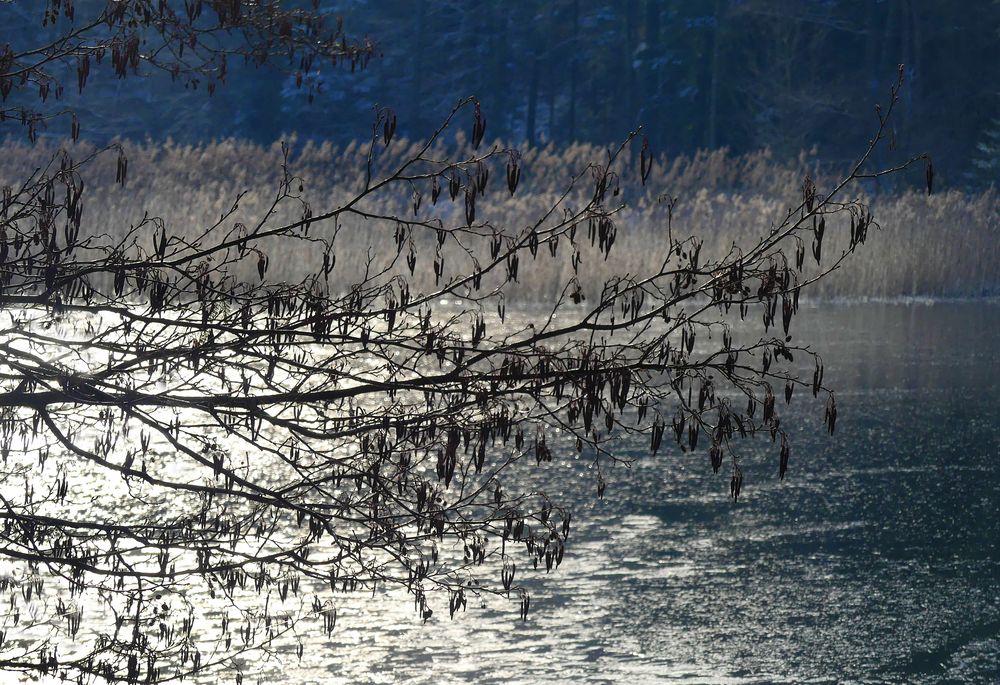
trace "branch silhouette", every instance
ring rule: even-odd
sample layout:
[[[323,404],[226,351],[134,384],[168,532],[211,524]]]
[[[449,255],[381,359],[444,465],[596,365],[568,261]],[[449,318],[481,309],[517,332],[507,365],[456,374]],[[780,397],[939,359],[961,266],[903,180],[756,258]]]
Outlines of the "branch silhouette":
[[[66,149],[3,196],[0,208],[0,298],[8,320],[0,329],[0,557],[18,569],[0,577],[0,591],[9,595],[0,642],[2,668],[112,681],[157,682],[218,667],[238,669],[237,657],[248,650],[273,650],[302,624],[328,633],[336,628],[336,593],[404,587],[425,622],[446,599],[451,617],[475,596],[511,597],[526,619],[531,597],[518,583],[530,570],[559,566],[571,536],[571,511],[525,483],[562,451],[574,449],[593,463],[598,496],[605,495],[607,467],[626,460],[614,447],[629,436],[643,435],[653,455],[671,438],[681,450],[708,452],[707,467],[728,472],[733,500],[742,490],[741,439],[761,434],[774,443],[779,478],[796,467],[775,396],[803,389],[824,397],[827,429],[833,433],[838,412],[817,353],[794,344],[790,333],[802,289],[840,267],[878,225],[865,205],[846,196],[858,180],[885,172],[868,168],[897,100],[902,71],[868,147],[845,179],[825,193],[806,177],[798,204],[756,242],[707,258],[698,239],[664,226],[659,270],[621,275],[586,293],[582,252],[612,253],[629,184],[654,183],[648,143],[635,131],[604,158],[569,176],[564,192],[522,228],[491,222],[490,209],[523,188],[518,151],[485,142],[486,118],[476,98],[464,98],[425,142],[400,160],[391,156],[397,117],[388,109],[377,110],[356,193],[328,204],[310,197],[285,147],[272,203],[249,224],[238,220],[241,196],[210,226],[171,226],[151,215],[119,233],[85,223],[84,172],[111,155],[124,194],[129,178],[127,151],[119,144],[74,159]],[[147,67],[172,69],[186,79],[222,78],[226,57],[365,60],[373,47],[346,45],[341,28],[325,33],[317,13],[281,10],[277,2],[189,1],[176,13],[171,2],[117,1],[46,47],[0,56],[0,85],[57,89],[54,64],[74,62],[84,89],[89,61],[110,50],[115,73],[132,79]],[[529,318],[506,312],[507,291],[540,254],[571,265],[561,297]],[[280,241],[305,255],[299,280],[272,280],[269,253]],[[372,232],[369,254],[338,254],[338,236],[361,223]],[[226,607],[220,631],[184,593],[199,588]],[[750,317],[763,323],[765,336],[740,341],[732,331]],[[824,235],[849,232],[848,248],[823,258]],[[344,284],[334,277],[345,259],[364,264],[361,277]],[[28,615],[43,586],[56,588],[39,615]],[[33,111],[22,118],[31,132],[56,112]],[[73,16],[73,2],[50,0],[45,11]],[[795,357],[813,359],[813,378],[799,378]]]

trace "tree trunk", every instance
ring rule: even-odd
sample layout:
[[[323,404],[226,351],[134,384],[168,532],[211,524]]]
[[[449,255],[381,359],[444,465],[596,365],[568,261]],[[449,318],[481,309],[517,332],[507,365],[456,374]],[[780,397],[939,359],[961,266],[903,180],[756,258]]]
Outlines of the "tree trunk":
[[[534,146],[536,143],[536,123],[539,83],[540,61],[537,55],[532,59],[531,74],[529,86],[527,109],[526,129],[525,134],[529,146]]]
[[[579,30],[579,0],[573,0],[572,7],[572,35],[570,45],[571,60],[569,105],[567,123],[567,138],[568,142],[574,142],[577,137],[576,109],[578,86],[578,62],[579,44],[578,40]]]
[[[426,66],[427,41],[426,0],[417,0],[416,32],[412,64],[413,70],[411,81],[411,95],[409,99],[410,109],[409,115],[414,137],[421,137],[424,133],[423,107],[424,73]]]
[[[725,0],[716,0],[714,14],[714,24],[712,40],[709,94],[709,100],[707,129],[705,142],[707,149],[715,149],[718,145],[717,134],[718,100],[720,73],[720,54],[722,23],[724,14],[726,9]]]
[[[651,137],[656,137],[660,133],[659,111],[660,105],[659,70],[654,68],[652,63],[661,52],[660,17],[660,0],[647,0],[646,9],[646,52],[644,60],[643,97],[642,109],[644,124]]]

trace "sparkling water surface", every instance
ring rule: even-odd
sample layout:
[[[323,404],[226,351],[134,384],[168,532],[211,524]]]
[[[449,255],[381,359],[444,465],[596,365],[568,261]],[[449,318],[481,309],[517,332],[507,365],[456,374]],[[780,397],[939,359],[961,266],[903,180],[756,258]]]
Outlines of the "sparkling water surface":
[[[670,452],[649,458],[645,444],[623,444],[621,450],[635,452],[634,466],[611,471],[604,501],[596,500],[593,474],[580,464],[553,462],[545,487],[574,502],[574,528],[563,565],[551,573],[529,576],[533,607],[527,623],[518,621],[516,605],[494,600],[449,619],[444,606],[424,625],[404,595],[344,597],[338,627],[329,640],[314,637],[300,662],[293,657],[260,672],[261,682],[368,683],[783,683],[1000,683],[1000,303],[947,303],[823,305],[804,312],[797,322],[802,338],[824,354],[827,383],[837,389],[839,416],[835,437],[822,433],[822,403],[803,394],[782,411],[793,438],[790,471],[784,482],[777,480],[778,449],[765,439],[755,440],[746,457],[744,494],[736,505],[728,499],[728,476],[712,475],[707,455]]]
[[[572,449],[561,449],[527,488],[544,490],[573,510],[573,526],[563,564],[551,573],[518,571],[532,598],[528,621],[520,622],[516,599],[473,600],[453,621],[439,598],[429,621],[422,622],[403,591],[337,594],[338,622],[332,636],[310,629],[278,646],[276,658],[242,657],[244,683],[841,683],[1000,683],[1000,302],[806,305],[792,332],[824,355],[826,383],[836,390],[839,417],[834,437],[822,430],[823,401],[800,391],[781,412],[793,445],[788,476],[778,481],[778,448],[764,435],[745,444],[743,495],[735,505],[729,498],[728,474],[713,475],[705,450],[683,455],[675,449],[648,456],[648,438],[620,444],[621,455],[635,457],[631,467],[608,470],[605,499],[597,500],[595,474]],[[219,673],[194,678],[195,683],[218,682]],[[299,640],[306,646],[300,659],[295,653]]]

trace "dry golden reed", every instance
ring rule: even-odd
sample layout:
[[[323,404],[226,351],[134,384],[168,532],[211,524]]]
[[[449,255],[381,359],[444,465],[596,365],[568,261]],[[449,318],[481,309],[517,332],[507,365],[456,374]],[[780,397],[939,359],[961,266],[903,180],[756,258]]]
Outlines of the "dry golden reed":
[[[822,194],[838,179],[807,153],[790,162],[775,161],[766,150],[741,156],[717,149],[685,157],[655,158],[645,187],[638,183],[638,151],[622,166],[622,199],[629,206],[617,216],[617,244],[608,259],[581,236],[583,292],[597,295],[604,280],[616,274],[639,274],[656,269],[663,259],[669,220],[675,235],[693,235],[703,240],[705,256],[723,256],[734,246],[751,247],[801,199],[802,180],[809,174]],[[994,189],[981,193],[949,191],[931,195],[916,190],[866,197],[882,230],[870,232],[866,245],[842,269],[810,288],[813,298],[974,297],[1000,295],[1000,202]],[[172,234],[190,235],[220,220],[242,192],[238,211],[226,220],[253,225],[267,213],[281,180],[281,144],[265,146],[234,139],[193,146],[167,142],[128,143],[129,181],[125,190],[114,184],[116,155],[99,158],[87,173],[84,231],[114,240],[147,215],[163,218]],[[477,208],[477,220],[516,228],[532,224],[559,199],[574,174],[606,159],[607,150],[587,143],[558,148],[552,145],[522,150],[522,177],[516,197],[508,197],[502,165],[494,169],[488,199]],[[367,146],[359,141],[342,146],[291,141],[290,170],[303,181],[303,197],[316,212],[348,202],[364,185]],[[334,287],[347,287],[366,270],[389,265],[396,254],[391,227],[355,217],[341,221],[337,241],[337,265],[332,276]],[[507,295],[516,300],[548,300],[560,293],[573,274],[569,259],[541,251]],[[59,145],[45,140],[33,146],[19,142],[3,143],[0,161],[0,185],[13,185],[51,160]],[[293,252],[285,242],[270,245],[270,276],[294,280],[315,267],[320,255]],[[435,207],[430,208],[430,189],[413,187],[421,196],[421,216],[438,216],[446,223],[465,224],[462,197],[450,203],[446,187]],[[377,156],[376,177],[417,152],[419,144],[400,138]],[[383,206],[398,216],[413,216],[413,196],[382,197]],[[434,287],[430,262],[416,265],[416,289]],[[455,274],[468,267],[467,257],[445,251],[447,268]],[[838,251],[847,244],[848,227],[841,226],[826,249]],[[278,210],[270,222],[299,219],[292,206]],[[583,203],[583,196],[572,192],[563,200],[568,207]],[[89,149],[83,144],[68,148],[75,158]],[[320,221],[312,231],[331,231],[335,228]],[[445,157],[445,150],[432,150],[429,156]]]

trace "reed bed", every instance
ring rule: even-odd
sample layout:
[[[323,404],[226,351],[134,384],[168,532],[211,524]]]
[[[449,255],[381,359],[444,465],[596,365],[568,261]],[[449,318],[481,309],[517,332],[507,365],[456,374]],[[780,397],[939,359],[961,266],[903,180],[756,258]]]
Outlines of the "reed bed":
[[[656,269],[665,255],[670,198],[676,198],[671,223],[674,235],[693,235],[704,241],[703,255],[720,258],[734,246],[751,247],[799,201],[802,181],[808,173],[822,191],[832,187],[838,176],[806,152],[794,161],[777,161],[766,151],[738,156],[719,149],[685,157],[656,159],[649,182],[643,187],[634,176],[638,163],[624,155],[621,198],[628,205],[617,217],[618,239],[609,259],[585,244],[581,250],[583,291],[597,291],[606,279],[619,274],[641,274]],[[980,193],[949,191],[929,196],[915,191],[863,195],[863,189],[854,188],[849,199],[859,196],[870,204],[881,230],[870,233],[867,243],[844,267],[810,288],[812,298],[982,297],[1000,295],[1000,205],[995,189]],[[281,145],[262,146],[244,141],[225,140],[198,146],[153,141],[126,144],[130,177],[126,189],[115,185],[115,155],[99,158],[86,169],[85,231],[114,240],[147,215],[163,218],[171,232],[190,235],[218,221],[243,192],[238,211],[226,221],[253,225],[267,211],[281,181]],[[532,223],[561,196],[573,174],[607,159],[608,150],[578,143],[564,148],[546,147],[522,150],[523,181],[515,198],[509,198],[501,180],[493,180],[488,203],[481,207],[479,219],[515,230]],[[363,187],[366,146],[291,142],[290,170],[303,181],[303,197],[316,213],[346,202]],[[342,221],[336,244],[339,263],[331,276],[333,286],[347,288],[368,266],[385,266],[396,256],[391,222],[373,222],[352,218]],[[507,295],[516,301],[551,300],[573,275],[568,248],[554,257],[542,249]],[[4,142],[0,159],[0,185],[12,185],[50,162],[59,147],[47,140],[33,146],[17,142]],[[296,280],[318,267],[321,254],[288,241],[269,244],[270,278]],[[449,203],[446,190],[433,209],[425,188],[421,215],[438,215],[445,224],[464,224],[461,202]],[[418,143],[399,139],[378,155],[377,168],[384,171],[417,153]],[[412,196],[408,191],[379,196],[381,213],[412,217]],[[411,285],[417,291],[433,287],[430,253],[423,252]],[[449,274],[461,273],[471,263],[454,247],[446,247]],[[291,203],[277,212],[272,221],[299,219],[301,207]],[[847,240],[845,227],[829,246],[830,254]],[[78,159],[90,150],[84,143],[67,148]],[[573,193],[564,201],[571,206],[585,201],[581,193]],[[313,232],[333,231],[333,226],[318,223]],[[437,149],[430,156],[442,158],[454,150]],[[493,178],[503,178],[502,156]],[[430,246],[434,235],[416,238]]]

